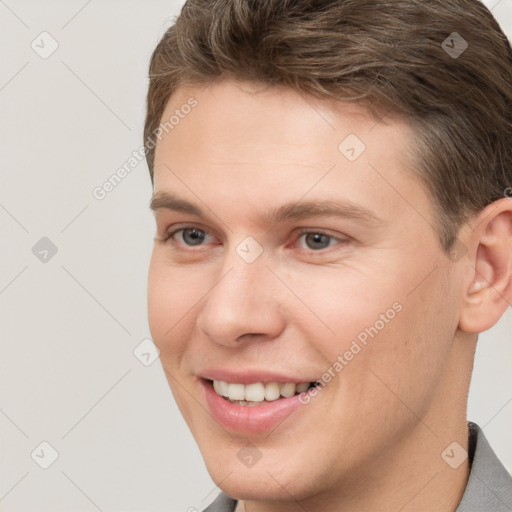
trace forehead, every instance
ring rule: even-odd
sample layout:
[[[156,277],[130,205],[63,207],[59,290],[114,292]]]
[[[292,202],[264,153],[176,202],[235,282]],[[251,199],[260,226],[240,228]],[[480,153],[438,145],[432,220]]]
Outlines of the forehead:
[[[336,191],[353,201],[366,206],[373,204],[391,210],[408,210],[412,207],[405,198],[414,196],[414,200],[427,216],[431,210],[430,200],[414,171],[410,150],[413,135],[405,121],[389,116],[378,120],[363,106],[303,96],[290,89],[220,80],[205,86],[179,87],[169,101],[161,120],[162,124],[174,116],[173,128],[163,132],[155,152],[155,191],[181,189],[188,198],[194,198],[194,193],[207,198],[213,189],[227,199],[229,190],[236,191],[237,196],[257,197],[263,202],[296,199],[305,195],[314,196]]]
[[[220,79],[207,85],[180,86],[169,99],[161,119],[163,138],[157,145],[155,153],[159,154],[165,145],[164,139],[186,140],[193,134],[198,152],[214,139],[216,144],[248,147],[253,141],[263,152],[267,147],[294,146],[296,151],[303,149],[310,153],[314,145],[319,146],[316,134],[322,134],[324,141],[323,147],[318,150],[317,158],[329,146],[337,157],[340,150],[339,145],[349,134],[351,142],[357,142],[356,153],[362,150],[363,145],[370,149],[381,150],[381,156],[392,156],[401,159],[403,166],[409,163],[405,157],[410,136],[410,130],[407,124],[389,111],[379,112],[377,117],[362,105],[337,101],[327,98],[314,98],[283,87],[271,87],[255,83],[241,83],[226,79]],[[207,147],[212,159],[217,152],[212,153],[213,147]],[[332,159],[332,155],[325,155],[324,160]],[[346,157],[354,156],[346,152]]]
[[[389,110],[383,107],[373,106],[374,114],[365,105],[338,101],[331,98],[318,98],[300,93],[288,87],[272,87],[265,84],[232,81],[228,79],[218,79],[210,84],[178,87],[167,103],[161,122],[163,123],[184,108],[188,111],[187,105],[193,98],[197,103],[197,107],[192,110],[191,114],[201,113],[201,121],[214,121],[225,128],[236,126],[237,129],[254,128],[259,121],[264,118],[265,125],[260,126],[261,130],[258,135],[271,134],[274,127],[288,128],[288,132],[295,138],[303,127],[312,128],[315,124],[336,131],[344,128],[340,123],[340,115],[346,118],[350,117],[351,128],[362,133],[380,123],[384,122],[388,129],[407,132],[409,127]],[[303,117],[303,122],[297,124],[298,116]],[[192,119],[198,115],[191,115]]]

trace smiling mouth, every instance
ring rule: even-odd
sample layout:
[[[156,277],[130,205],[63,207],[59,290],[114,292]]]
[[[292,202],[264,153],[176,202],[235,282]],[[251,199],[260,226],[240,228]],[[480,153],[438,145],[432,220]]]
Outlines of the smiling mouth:
[[[233,404],[243,406],[257,406],[270,402],[291,397],[304,392],[318,385],[318,382],[290,383],[280,383],[272,382],[266,383],[258,382],[249,384],[233,383],[229,383],[225,381],[213,380],[208,381],[213,387],[215,393]]]

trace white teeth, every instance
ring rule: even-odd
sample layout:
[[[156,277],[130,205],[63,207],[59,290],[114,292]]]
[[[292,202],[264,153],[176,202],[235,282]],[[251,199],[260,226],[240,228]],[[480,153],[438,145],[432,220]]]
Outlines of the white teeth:
[[[227,391],[229,399],[232,400],[244,400],[245,398],[245,386],[242,384],[236,384],[230,383],[229,382]]]
[[[254,383],[245,386],[245,400],[253,402],[262,402],[265,398],[265,386],[261,383]]]
[[[246,385],[238,383],[230,383],[223,381],[213,380],[213,388],[217,394],[226,398],[238,405],[255,405],[260,404],[265,401],[275,401],[281,397],[288,398],[293,396],[297,393],[301,393],[305,391],[309,388],[310,384],[307,382],[297,384],[293,383],[286,383],[282,384],[273,382],[264,384],[260,382]]]
[[[224,397],[228,397],[229,395],[229,386],[227,382],[223,381],[218,381],[220,385],[219,387],[220,391],[220,393],[219,394]]]
[[[265,385],[265,389],[264,393],[265,397],[265,400],[269,401],[273,401],[278,399],[280,396],[280,388],[278,384],[276,383],[269,383]]]
[[[280,394],[284,397],[290,397],[294,395],[296,391],[296,384],[292,383],[288,383],[284,384],[280,384]]]

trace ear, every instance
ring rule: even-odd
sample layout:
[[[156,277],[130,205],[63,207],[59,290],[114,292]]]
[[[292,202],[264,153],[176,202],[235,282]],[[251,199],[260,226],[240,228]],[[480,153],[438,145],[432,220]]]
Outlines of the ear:
[[[476,216],[470,224],[472,230],[468,238],[468,253],[472,263],[468,268],[468,280],[470,284],[465,288],[462,308],[459,323],[459,330],[471,333],[480,333],[495,325],[508,307],[512,304],[512,198],[504,198],[490,204]]]

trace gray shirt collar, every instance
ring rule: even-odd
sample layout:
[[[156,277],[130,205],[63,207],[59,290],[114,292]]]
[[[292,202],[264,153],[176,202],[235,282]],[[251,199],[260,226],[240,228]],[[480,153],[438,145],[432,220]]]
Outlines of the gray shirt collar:
[[[470,474],[465,492],[456,512],[503,512],[512,511],[512,478],[499,460],[489,444],[482,431],[475,423],[469,423],[469,454],[472,459]]]

